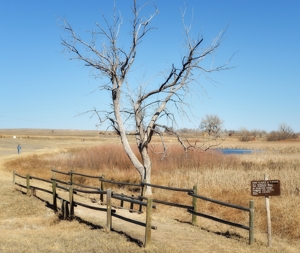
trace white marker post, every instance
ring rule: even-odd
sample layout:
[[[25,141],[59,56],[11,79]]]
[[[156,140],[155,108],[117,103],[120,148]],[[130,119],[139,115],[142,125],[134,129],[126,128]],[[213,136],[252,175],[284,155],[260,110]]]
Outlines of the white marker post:
[[[270,247],[272,246],[272,242],[271,225],[271,218],[270,207],[269,196],[267,195],[265,195],[266,214],[267,218],[267,225],[268,241],[268,246]],[[268,174],[267,176],[265,173],[264,178],[265,181],[268,180]]]

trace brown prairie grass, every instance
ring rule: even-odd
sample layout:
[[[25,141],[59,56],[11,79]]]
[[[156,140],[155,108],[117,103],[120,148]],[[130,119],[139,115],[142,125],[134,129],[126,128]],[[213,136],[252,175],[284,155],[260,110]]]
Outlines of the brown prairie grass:
[[[299,193],[300,185],[300,142],[283,142],[269,143],[263,142],[241,143],[233,140],[229,142],[223,142],[222,147],[255,149],[262,151],[247,155],[223,155],[217,152],[204,152],[190,151],[187,159],[179,146],[175,145],[169,145],[169,155],[162,161],[160,155],[152,153],[152,183],[166,186],[191,189],[196,184],[198,188],[198,194],[222,201],[247,207],[250,200],[255,199],[255,226],[256,234],[264,235],[266,230],[265,206],[264,197],[251,197],[250,192],[250,180],[262,180],[266,173],[270,179],[281,179],[281,196],[275,197],[270,197],[273,235],[289,240],[296,241],[300,239],[300,214],[297,208],[300,204],[300,197]],[[6,168],[17,169],[18,173],[48,178],[52,176],[50,171],[52,167],[62,171],[72,171],[92,175],[105,175],[106,179],[124,182],[140,182],[139,176],[119,144],[109,144],[86,148],[71,148],[63,153],[59,153],[40,156],[35,155],[17,159],[6,164]],[[247,225],[248,219],[248,214],[238,210],[224,207],[199,200],[198,205],[198,211],[234,222],[242,223]],[[185,193],[172,192],[153,188],[153,197],[167,201],[190,205],[192,199]],[[191,216],[184,210],[160,205],[156,212],[186,222],[191,222]],[[198,224],[205,229],[224,232],[230,230],[232,234],[238,233],[243,234],[240,230],[221,225],[208,220],[201,219]],[[114,191],[127,194],[136,194],[132,188],[111,185]],[[76,177],[77,182],[92,185],[99,187],[99,181],[91,179]]]
[[[83,224],[76,219],[72,222],[60,220],[51,210],[45,206],[45,203],[36,198],[25,196],[16,191],[10,184],[4,185],[2,184],[0,188],[1,203],[0,220],[0,252],[14,253],[25,252],[30,252],[34,253],[43,252],[69,252],[131,252],[141,252],[139,246],[130,242],[127,238],[116,233],[108,233],[101,229],[96,229],[87,224]]]

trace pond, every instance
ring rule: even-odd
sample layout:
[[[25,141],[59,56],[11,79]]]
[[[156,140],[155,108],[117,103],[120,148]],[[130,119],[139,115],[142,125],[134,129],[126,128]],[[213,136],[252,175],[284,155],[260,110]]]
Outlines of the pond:
[[[256,150],[242,149],[231,149],[223,148],[225,149],[220,148],[219,149],[215,149],[215,150],[224,154],[250,154]]]

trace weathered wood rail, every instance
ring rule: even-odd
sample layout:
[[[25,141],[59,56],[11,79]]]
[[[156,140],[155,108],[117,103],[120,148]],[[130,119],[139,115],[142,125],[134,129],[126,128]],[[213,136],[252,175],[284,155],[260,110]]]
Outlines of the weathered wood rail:
[[[106,209],[98,207],[94,210],[105,211],[111,215],[107,217],[107,229],[111,230],[112,216],[129,222],[135,224],[146,227],[145,238],[145,245],[149,245],[151,240],[151,229],[157,229],[156,227],[151,225],[151,210],[157,206],[152,203],[156,203],[185,209],[192,214],[192,220],[190,224],[197,225],[197,216],[201,217],[249,231],[249,244],[251,245],[254,241],[254,200],[249,201],[249,207],[245,207],[223,202],[218,200],[211,199],[197,194],[197,187],[186,189],[149,184],[144,181],[138,184],[136,183],[122,182],[107,180],[104,175],[100,176],[94,176],[77,173],[72,171],[68,172],[63,172],[53,169],[52,170],[52,179],[43,181],[53,183],[52,188],[54,189],[59,188],[69,192],[70,196],[70,200],[62,200],[61,205],[62,203],[61,209],[64,217],[72,217],[74,211],[70,208],[79,205],[92,209],[95,208],[82,203],[77,202],[73,200],[73,194],[83,193],[100,195],[100,203],[108,205]],[[199,199],[231,208],[233,208],[250,213],[249,214],[249,224],[248,226],[208,215],[197,211],[198,198]],[[158,199],[151,199],[144,196],[145,188],[148,186],[165,190],[170,191],[185,192],[191,198],[191,205],[169,202]],[[125,196],[127,195],[112,192],[109,188],[105,190],[106,184],[113,184],[121,186],[130,186],[140,188],[140,196]],[[143,207],[146,207],[146,223],[119,216],[113,208],[123,208],[127,209],[131,212],[143,212]],[[74,182],[73,177],[74,175],[84,177],[94,178],[100,180],[100,188],[79,184]],[[22,176],[14,173],[14,179],[16,175],[27,180],[26,186],[14,182],[15,184],[27,189],[27,194],[32,188],[39,189],[36,187],[31,187],[29,182],[30,178],[39,179],[28,175],[26,176]],[[56,179],[56,174],[61,174],[69,177],[69,181],[65,181]],[[112,205],[112,199],[120,200],[120,205]],[[59,198],[53,191],[53,203],[55,202],[54,199]],[[130,208],[125,208],[124,202],[130,203]],[[92,190],[84,190],[77,188],[72,188],[75,186]],[[139,209],[135,210],[133,205],[138,205]],[[67,185],[69,188],[58,185],[60,184]],[[51,191],[47,191],[48,193],[52,193]],[[106,196],[106,201],[103,197]]]
[[[254,241],[254,202],[252,199],[249,203],[249,208],[241,206],[231,204],[216,200],[208,198],[203,196],[197,195],[197,187],[193,185],[193,188],[187,189],[171,187],[164,186],[152,184],[147,183],[144,181],[139,184],[135,184],[106,180],[103,174],[100,178],[101,184],[101,189],[105,189],[104,188],[102,183],[104,182],[112,184],[125,185],[129,185],[139,187],[141,188],[141,195],[137,197],[143,200],[147,200],[148,198],[144,196],[145,187],[149,186],[153,188],[157,188],[170,191],[186,192],[190,196],[192,197],[191,206],[183,204],[169,202],[157,199],[153,199],[153,203],[156,203],[176,207],[180,208],[187,209],[188,212],[192,214],[192,224],[195,225],[197,224],[197,216],[199,216],[208,219],[231,226],[247,230],[249,231],[249,244],[251,245]],[[215,217],[205,214],[197,212],[197,199],[200,199],[231,208],[239,209],[239,210],[249,212],[249,225],[247,226],[240,224],[228,221]]]
[[[251,245],[254,241],[254,201],[252,200],[249,201],[249,208],[248,208],[241,206],[235,205],[220,201],[212,199],[189,192],[188,194],[193,197],[199,199],[224,206],[231,208],[234,208],[239,210],[248,212],[249,214],[249,226],[245,226],[245,225],[232,222],[228,221],[215,217],[195,211],[191,209],[188,209],[188,212],[194,215],[200,216],[207,219],[213,220],[217,222],[236,227],[250,231],[249,232],[249,244]]]
[[[26,189],[28,196],[36,196],[36,192],[37,190],[45,192],[50,194],[53,196],[52,203],[53,209],[56,213],[58,211],[57,200],[61,200],[61,208],[60,206],[61,217],[64,219],[73,219],[75,216],[74,207],[81,206],[90,209],[98,211],[106,212],[107,218],[106,230],[111,232],[112,226],[112,216],[134,224],[145,227],[145,238],[144,247],[148,247],[151,243],[151,230],[155,230],[158,228],[156,226],[152,226],[152,211],[151,213],[152,208],[156,208],[156,206],[152,204],[152,199],[148,199],[147,203],[142,201],[129,198],[118,194],[114,194],[111,190],[112,189],[102,190],[99,188],[72,183],[72,179],[68,182],[58,180],[53,177],[49,180],[44,179],[28,175],[24,176],[14,172],[13,173],[13,184],[22,188]],[[122,201],[133,203],[146,207],[146,221],[142,222],[132,219],[116,214],[116,210],[112,209],[111,198],[116,198]],[[74,200],[74,195],[79,193],[93,194],[100,195],[106,195],[106,208],[94,206],[79,202]],[[52,191],[31,184],[32,179],[47,183],[52,185]],[[64,191],[69,193],[69,198],[62,197],[57,194],[57,189],[60,189]],[[16,181],[16,177],[26,180],[25,184]],[[85,190],[77,188],[74,188],[74,184],[81,187],[90,189],[92,190]],[[87,175],[76,173],[82,176],[90,176]],[[61,172],[65,175],[69,175],[69,173]],[[69,186],[68,187],[62,186],[58,183]],[[55,171],[56,173],[60,173],[60,171]]]

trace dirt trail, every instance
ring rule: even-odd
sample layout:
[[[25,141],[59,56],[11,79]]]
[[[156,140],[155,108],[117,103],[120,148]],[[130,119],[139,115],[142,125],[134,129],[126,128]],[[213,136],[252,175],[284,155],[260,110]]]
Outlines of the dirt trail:
[[[160,214],[154,213],[152,225],[156,226],[158,230],[152,230],[152,243],[154,251],[159,252],[164,252],[164,249],[160,246],[164,244],[168,251],[173,248],[173,252],[259,252],[289,252],[280,246],[274,247],[271,251],[260,243],[256,242],[253,246],[248,246],[247,238],[241,239],[229,238],[206,231],[197,226],[176,221]],[[144,242],[145,228],[113,217],[112,226],[114,231],[124,234],[134,242]],[[6,161],[18,158],[19,156],[16,152],[13,144],[11,147],[0,153],[0,185],[7,185],[12,182],[12,174],[6,170],[3,165]],[[106,212],[98,212],[78,206],[75,209],[75,215],[79,217],[84,221],[91,221],[99,226],[106,227]],[[39,154],[52,152],[56,152],[60,149],[65,148],[68,144],[66,143],[57,148],[57,145],[50,144],[46,147],[37,145],[20,154],[23,156],[34,154]],[[145,222],[145,214],[130,213],[128,210],[116,209],[117,214],[133,219]],[[92,204],[90,200],[86,199],[89,204]],[[158,250],[156,245],[160,245]],[[94,205],[100,205],[94,202]]]

